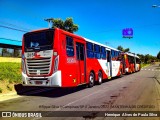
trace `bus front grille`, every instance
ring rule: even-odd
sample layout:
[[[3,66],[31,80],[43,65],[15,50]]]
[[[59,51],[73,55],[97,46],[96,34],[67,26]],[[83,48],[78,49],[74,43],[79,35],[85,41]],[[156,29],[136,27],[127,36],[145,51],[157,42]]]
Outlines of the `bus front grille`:
[[[32,59],[26,59],[27,66],[27,70],[29,75],[45,75],[49,74],[50,70],[51,62],[51,57],[47,57],[47,58]]]

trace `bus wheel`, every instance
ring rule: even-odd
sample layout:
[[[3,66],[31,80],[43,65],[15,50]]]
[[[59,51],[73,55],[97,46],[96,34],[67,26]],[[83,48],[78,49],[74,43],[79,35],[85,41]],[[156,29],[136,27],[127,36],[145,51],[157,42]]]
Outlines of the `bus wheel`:
[[[95,77],[93,72],[90,72],[89,79],[89,87],[93,87],[94,85]]]
[[[98,83],[99,85],[102,84],[102,74],[100,70],[98,73]]]

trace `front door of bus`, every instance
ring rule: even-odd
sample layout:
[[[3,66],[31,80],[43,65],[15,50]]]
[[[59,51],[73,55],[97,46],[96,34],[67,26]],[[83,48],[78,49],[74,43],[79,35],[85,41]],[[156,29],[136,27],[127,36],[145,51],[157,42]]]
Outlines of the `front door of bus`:
[[[78,74],[79,84],[81,84],[85,83],[85,56],[84,51],[85,53],[84,48],[84,44],[77,42],[76,45],[76,52],[78,64],[78,70],[77,68],[78,73],[76,74]]]
[[[111,55],[111,51],[107,50],[107,57],[108,69],[108,74],[109,78],[112,77],[112,64]]]

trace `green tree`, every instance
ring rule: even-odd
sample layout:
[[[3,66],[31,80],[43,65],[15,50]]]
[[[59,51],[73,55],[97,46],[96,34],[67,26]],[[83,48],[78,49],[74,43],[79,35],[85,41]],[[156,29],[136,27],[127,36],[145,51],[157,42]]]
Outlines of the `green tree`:
[[[20,51],[18,49],[14,49],[13,53],[14,57],[20,57]]]
[[[124,49],[120,44],[117,48],[119,50],[125,52],[129,52],[131,50],[128,48]]]
[[[63,20],[58,18],[59,19],[53,19],[51,20],[52,24],[52,28],[56,28],[56,27],[64,30],[72,33],[78,31],[78,25],[73,23],[73,18],[67,18],[64,22]]]
[[[121,51],[125,51],[124,50],[122,46],[118,46],[117,49]]]
[[[156,61],[156,57],[155,57],[151,55],[147,54],[146,53],[144,62],[146,63],[150,63]]]
[[[142,54],[137,54],[137,56],[139,56],[142,62],[145,63],[151,63],[156,61],[158,59],[156,57],[149,54],[144,55]]]
[[[151,55],[147,54],[146,53],[144,61],[145,63],[149,63],[150,57],[150,56]]]
[[[63,20],[58,18],[59,19],[52,19],[52,28],[57,28],[55,27],[62,29],[64,29],[64,24]]]
[[[137,57],[138,55],[140,59],[143,63],[145,59],[145,56],[142,54],[137,54]]]
[[[9,52],[8,52],[7,48],[2,48],[2,56],[8,56]]]
[[[124,52],[129,52],[130,50],[131,49],[128,48],[124,49]]]
[[[160,59],[160,50],[157,55],[157,59]]]

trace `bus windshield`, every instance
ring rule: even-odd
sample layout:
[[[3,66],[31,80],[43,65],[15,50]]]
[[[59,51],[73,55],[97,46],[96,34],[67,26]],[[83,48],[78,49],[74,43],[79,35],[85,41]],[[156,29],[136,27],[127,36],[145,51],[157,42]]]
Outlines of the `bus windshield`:
[[[27,52],[34,51],[39,50],[37,51],[44,50],[49,50],[53,48],[53,46],[52,48],[53,44],[54,30],[52,29],[50,30],[48,30],[37,32],[26,33],[24,36],[24,41],[25,51]]]

